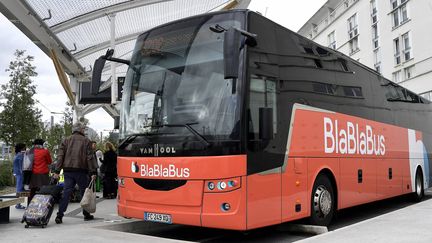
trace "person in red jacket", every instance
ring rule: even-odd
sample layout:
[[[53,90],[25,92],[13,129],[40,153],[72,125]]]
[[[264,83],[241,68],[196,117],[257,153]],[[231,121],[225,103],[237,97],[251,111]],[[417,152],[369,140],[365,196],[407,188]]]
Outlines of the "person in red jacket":
[[[52,163],[52,159],[50,154],[48,150],[43,147],[44,141],[43,139],[35,139],[33,143],[33,148],[31,149],[34,155],[33,164],[32,174],[30,182],[30,192],[29,203],[37,191],[44,185],[49,185],[49,168],[48,166]]]

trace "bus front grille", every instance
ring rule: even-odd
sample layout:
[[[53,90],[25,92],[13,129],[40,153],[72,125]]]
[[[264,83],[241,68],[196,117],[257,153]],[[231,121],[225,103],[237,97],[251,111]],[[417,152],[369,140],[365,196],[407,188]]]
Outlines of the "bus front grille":
[[[134,178],[134,182],[138,185],[145,189],[149,190],[164,191],[169,191],[177,188],[182,186],[186,184],[187,180],[170,180],[150,179],[146,179]]]

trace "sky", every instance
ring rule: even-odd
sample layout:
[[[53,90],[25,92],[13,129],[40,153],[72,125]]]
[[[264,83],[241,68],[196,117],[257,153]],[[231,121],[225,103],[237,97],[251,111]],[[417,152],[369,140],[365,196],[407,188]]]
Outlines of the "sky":
[[[66,101],[67,97],[61,85],[56,73],[51,59],[34,44],[18,29],[0,13],[0,84],[6,84],[9,80],[8,73],[5,71],[8,67],[10,61],[14,60],[14,55],[15,50],[26,50],[27,55],[35,56],[33,64],[36,68],[38,76],[33,79],[36,89],[36,93],[35,97],[38,101],[37,106],[42,111],[43,121],[49,121],[51,116],[54,116],[54,121],[58,122],[62,119],[62,114],[51,114],[64,111]],[[268,18],[296,32],[327,0],[252,0],[249,9],[260,12]],[[105,136],[113,127],[113,120],[103,109],[99,109],[85,116],[90,121],[90,126],[99,133],[103,132]]]

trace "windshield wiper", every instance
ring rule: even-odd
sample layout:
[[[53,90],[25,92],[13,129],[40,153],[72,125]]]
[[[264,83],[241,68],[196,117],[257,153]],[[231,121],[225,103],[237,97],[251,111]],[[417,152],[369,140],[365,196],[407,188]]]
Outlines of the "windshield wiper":
[[[118,147],[122,147],[124,144],[128,144],[134,141],[137,137],[148,136],[160,135],[173,134],[171,133],[157,133],[145,132],[143,133],[136,133],[128,135],[128,137],[127,137],[120,143]]]
[[[197,122],[192,122],[194,123],[178,124],[167,124],[153,125],[149,126],[153,128],[162,127],[184,127],[188,129],[191,133],[197,137],[199,141],[203,143],[206,147],[210,147],[210,143],[199,133],[194,129],[190,126],[193,125],[200,124]]]

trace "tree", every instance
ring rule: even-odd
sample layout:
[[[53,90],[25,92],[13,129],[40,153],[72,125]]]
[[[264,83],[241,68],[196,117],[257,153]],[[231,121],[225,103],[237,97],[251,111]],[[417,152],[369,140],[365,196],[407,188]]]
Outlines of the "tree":
[[[64,132],[64,136],[66,137],[71,135],[72,134],[73,116],[73,107],[70,103],[69,100],[67,103],[66,101],[66,106],[64,111],[63,114],[64,114],[63,119],[61,122],[62,126],[63,124]]]
[[[62,141],[65,135],[63,126],[57,123],[52,125],[47,126],[43,126],[42,132],[40,137],[45,140],[48,144],[47,150],[48,149],[49,150],[51,155],[55,158],[57,153],[58,148]]]
[[[114,131],[111,131],[106,139],[107,142],[111,142],[116,148],[119,141],[119,133]]]
[[[4,141],[7,145],[13,145],[18,142],[30,144],[33,139],[37,137],[41,130],[41,112],[35,105],[36,100],[34,98],[36,91],[36,87],[31,79],[32,78],[37,76],[36,67],[32,65],[33,57],[25,54],[25,50],[16,50],[14,54],[15,60],[10,62],[9,68],[5,71],[9,73],[10,80],[7,84],[1,85],[0,95],[5,99],[0,104],[3,109],[0,113],[0,139]]]

